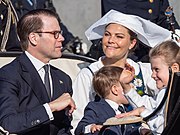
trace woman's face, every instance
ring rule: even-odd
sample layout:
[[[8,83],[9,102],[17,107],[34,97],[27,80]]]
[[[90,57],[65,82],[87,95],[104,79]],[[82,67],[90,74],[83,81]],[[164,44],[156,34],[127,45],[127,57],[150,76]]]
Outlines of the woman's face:
[[[102,39],[102,47],[105,55],[109,58],[116,58],[120,59],[127,58],[128,53],[130,49],[131,49],[135,46],[136,42],[136,40],[135,38],[132,42],[130,39],[130,34],[128,33],[128,29],[124,27],[119,24],[111,23],[113,24],[110,24],[106,27],[105,32]]]

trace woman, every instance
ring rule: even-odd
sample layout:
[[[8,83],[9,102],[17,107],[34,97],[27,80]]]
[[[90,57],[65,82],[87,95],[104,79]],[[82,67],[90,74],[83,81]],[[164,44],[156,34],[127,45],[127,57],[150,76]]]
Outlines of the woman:
[[[134,67],[135,71],[135,78],[133,82],[136,89],[140,95],[147,94],[155,95],[157,91],[154,80],[151,77],[151,68],[149,63],[142,63],[140,62],[136,63],[130,59],[127,58],[129,51],[133,49],[136,45],[139,40],[145,44],[151,47],[164,40],[170,38],[171,33],[167,30],[148,21],[136,16],[123,14],[114,10],[111,10],[103,17],[91,26],[85,33],[88,39],[91,40],[102,38],[102,46],[105,56],[101,57],[98,61],[93,63],[87,68],[82,69],[75,80],[73,84],[73,89],[74,91],[73,98],[75,101],[77,109],[73,114],[73,119],[72,124],[75,130],[78,123],[82,118],[84,109],[88,102],[94,100],[96,94],[92,86],[92,82],[93,74],[97,71],[102,67],[106,65],[121,66],[119,67],[125,68],[129,64]]]

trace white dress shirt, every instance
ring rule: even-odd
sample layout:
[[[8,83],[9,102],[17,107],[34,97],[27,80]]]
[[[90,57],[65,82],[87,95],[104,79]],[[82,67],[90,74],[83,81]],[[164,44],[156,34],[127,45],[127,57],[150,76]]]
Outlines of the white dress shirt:
[[[37,71],[41,78],[43,83],[44,83],[44,81],[45,71],[43,67],[45,64],[36,58],[31,55],[31,54],[26,51],[25,52],[25,53],[30,60]],[[54,120],[54,118],[52,112],[48,103],[46,103],[42,106],[44,106],[48,115],[50,120]],[[50,83],[51,89],[51,94],[53,92],[52,81],[51,75],[49,70]]]

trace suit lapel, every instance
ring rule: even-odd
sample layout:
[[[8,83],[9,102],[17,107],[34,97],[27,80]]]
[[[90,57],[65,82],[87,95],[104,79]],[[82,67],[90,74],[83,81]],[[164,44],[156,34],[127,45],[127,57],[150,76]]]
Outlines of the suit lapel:
[[[115,112],[107,102],[103,99],[101,99],[101,103],[103,104],[104,108],[104,110],[106,114],[108,117],[108,118],[113,117],[115,116]]]
[[[101,99],[101,101],[104,107],[104,110],[106,114],[108,117],[109,118],[114,117],[116,114],[112,107],[103,99]],[[119,135],[123,134],[122,133],[121,130],[119,126],[115,126],[114,128],[116,128],[119,133]]]
[[[57,98],[64,93],[64,89],[63,91],[64,87],[64,83],[62,79],[61,81],[60,78],[58,78],[56,70],[57,70],[57,69],[51,66],[50,70],[51,68],[51,74],[53,86],[53,95],[52,100],[56,99]]]
[[[45,87],[38,73],[33,65],[26,55],[24,53],[20,56],[19,61],[20,65],[22,69],[21,75],[24,80],[32,89],[34,93],[39,100],[39,102],[43,104],[48,102],[50,101],[47,94]]]

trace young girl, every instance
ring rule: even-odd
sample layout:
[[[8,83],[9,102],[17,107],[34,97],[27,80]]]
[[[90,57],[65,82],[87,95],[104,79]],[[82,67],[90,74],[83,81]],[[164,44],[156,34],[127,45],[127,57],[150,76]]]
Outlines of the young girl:
[[[141,97],[134,89],[131,85],[132,84],[126,84],[125,85],[126,81],[124,77],[121,81],[122,87],[123,85],[125,95],[130,103],[131,104],[132,104],[135,109],[133,111],[116,116],[119,117],[123,117],[133,115],[139,115],[143,117],[145,117],[152,113],[158,106],[162,100],[164,96],[168,83],[169,77],[169,66],[172,70],[172,72],[178,72],[180,69],[180,47],[173,41],[165,41],[158,45],[152,49],[151,50],[149,55],[150,57],[151,66],[152,70],[152,78],[156,81],[156,85],[159,90],[159,92],[155,98],[145,95]],[[155,135],[157,134],[161,134],[164,128],[164,110],[165,104],[162,109],[153,117],[147,122],[151,130]]]

